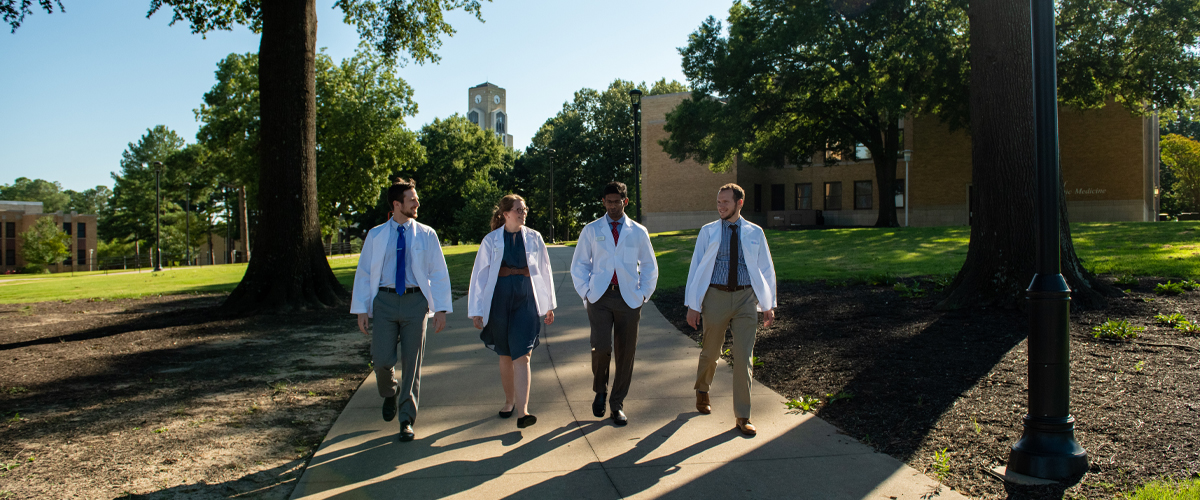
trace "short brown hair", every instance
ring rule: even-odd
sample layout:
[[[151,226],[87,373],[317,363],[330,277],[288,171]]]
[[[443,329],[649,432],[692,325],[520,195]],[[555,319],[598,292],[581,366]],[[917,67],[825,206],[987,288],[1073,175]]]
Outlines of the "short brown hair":
[[[388,189],[387,195],[388,197],[388,206],[389,210],[393,207],[392,202],[399,202],[403,205],[404,199],[404,193],[409,190],[415,189],[416,185],[415,180],[411,179],[404,179],[398,178],[394,180],[394,182]]]
[[[728,190],[732,190],[733,192],[734,201],[743,200],[745,196],[744,189],[738,185],[734,183],[727,183],[719,188],[718,194],[723,191]]]

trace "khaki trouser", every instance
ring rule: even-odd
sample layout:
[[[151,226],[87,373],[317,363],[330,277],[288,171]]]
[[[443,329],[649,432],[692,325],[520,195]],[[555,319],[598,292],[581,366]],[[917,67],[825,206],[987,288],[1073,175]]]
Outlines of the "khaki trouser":
[[[757,299],[752,287],[730,293],[709,287],[704,297],[701,310],[703,331],[702,350],[699,360],[695,390],[705,392],[709,391],[725,340],[726,328],[732,331],[732,342],[734,414],[736,418],[751,418],[752,358],[758,319],[757,310]]]

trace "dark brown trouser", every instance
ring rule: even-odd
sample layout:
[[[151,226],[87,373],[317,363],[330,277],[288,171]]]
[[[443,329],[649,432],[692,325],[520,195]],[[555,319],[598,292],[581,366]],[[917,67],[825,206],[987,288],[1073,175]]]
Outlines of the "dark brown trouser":
[[[609,392],[609,401],[612,411],[622,410],[624,400],[628,393],[634,366],[634,362],[641,308],[630,308],[621,296],[618,290],[609,289],[596,303],[587,303],[587,310],[591,329],[592,369],[594,377],[593,391],[597,393]],[[609,369],[615,350],[616,368],[613,379],[612,390],[608,392]]]

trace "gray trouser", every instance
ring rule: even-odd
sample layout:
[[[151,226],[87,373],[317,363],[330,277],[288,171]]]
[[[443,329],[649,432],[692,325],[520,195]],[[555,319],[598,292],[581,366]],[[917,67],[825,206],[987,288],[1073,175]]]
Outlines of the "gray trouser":
[[[592,350],[593,391],[597,393],[608,392],[609,367],[615,350],[616,366],[609,400],[612,411],[623,410],[623,402],[628,393],[634,366],[634,362],[641,308],[631,308],[623,299],[619,291],[610,289],[595,303],[587,303],[587,310],[591,331],[590,339]]]
[[[379,393],[383,397],[397,396],[399,401],[399,421],[415,422],[418,406],[420,379],[420,370],[423,357],[425,334],[427,323],[428,304],[422,293],[416,292],[400,295],[380,291],[373,300],[373,325],[371,347],[372,360],[376,375]],[[398,382],[395,375],[398,358],[397,348],[399,346],[401,378]]]

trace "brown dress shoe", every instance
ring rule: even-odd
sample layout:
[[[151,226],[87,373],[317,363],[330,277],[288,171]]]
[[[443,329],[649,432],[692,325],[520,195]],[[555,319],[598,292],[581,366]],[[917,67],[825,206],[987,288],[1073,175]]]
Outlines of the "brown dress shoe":
[[[697,391],[697,395],[696,408],[699,413],[704,414],[711,414],[711,407],[709,398],[709,394],[706,392],[701,392]]]
[[[750,422],[748,418],[736,418],[736,424],[738,429],[744,434],[748,436],[756,436],[756,429],[754,425]]]

